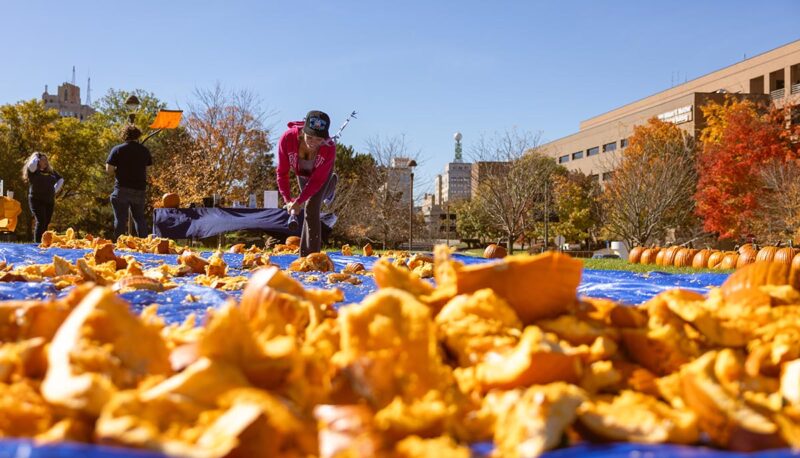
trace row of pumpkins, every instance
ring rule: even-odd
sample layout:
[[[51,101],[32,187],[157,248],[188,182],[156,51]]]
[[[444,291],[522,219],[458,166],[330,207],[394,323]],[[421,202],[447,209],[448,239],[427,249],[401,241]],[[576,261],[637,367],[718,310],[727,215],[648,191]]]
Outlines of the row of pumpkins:
[[[800,249],[789,247],[766,246],[759,249],[754,244],[746,244],[739,247],[737,251],[724,251],[713,249],[697,249],[675,246],[664,248],[654,247],[648,248],[639,246],[632,249],[628,256],[629,263],[653,264],[661,266],[667,266],[718,269],[735,269],[757,261],[772,261],[800,268]]]

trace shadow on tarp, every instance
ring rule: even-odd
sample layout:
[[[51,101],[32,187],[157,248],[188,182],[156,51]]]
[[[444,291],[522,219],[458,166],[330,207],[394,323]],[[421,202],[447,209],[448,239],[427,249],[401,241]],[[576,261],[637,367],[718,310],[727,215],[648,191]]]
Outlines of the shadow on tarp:
[[[640,303],[667,289],[678,287],[704,293],[711,287],[721,285],[727,274],[670,274],[658,272],[642,273],[601,270],[584,270],[579,294],[592,297],[607,298],[631,304]],[[207,307],[218,307],[230,298],[238,298],[242,292],[224,292],[195,284],[192,276],[173,279],[180,286],[167,292],[137,291],[121,295],[138,311],[152,303],[159,303],[159,313],[168,323],[181,322],[190,312],[202,317]],[[788,450],[771,451],[749,454],[725,452],[703,447],[694,447],[621,443],[617,444],[583,444],[543,454],[547,458],[564,458],[583,455],[589,458],[616,458],[629,457],[652,458],[683,457],[702,458],[771,458],[799,456]],[[42,458],[46,457],[67,458],[141,458],[161,456],[152,452],[69,443],[35,446],[30,441],[18,440],[0,440],[0,458]],[[54,248],[43,250],[32,244],[0,244],[0,259],[17,266],[35,263],[50,263],[54,254],[73,262],[90,251]],[[326,273],[290,273],[302,282],[308,287],[330,288],[335,285],[345,293],[345,303],[358,302],[377,287],[371,277],[362,276],[363,285],[337,284],[332,286],[326,282]],[[67,294],[67,290],[57,291],[49,282],[39,283],[0,283],[0,300],[19,299],[43,299],[53,295],[60,297]],[[123,252],[118,250],[118,254],[131,254],[146,268],[167,264],[177,264],[177,256]],[[351,262],[360,262],[369,270],[378,258],[358,256],[343,256],[338,252],[330,252],[330,257],[338,272]],[[229,267],[229,275],[249,275],[248,271],[241,270],[243,255],[225,253],[224,258]],[[492,449],[492,443],[480,443],[472,446],[474,457],[486,457]],[[297,256],[292,255],[271,256],[272,262],[286,269]],[[456,255],[456,259],[467,264],[491,262],[480,258]],[[211,257],[211,252],[201,253],[204,258]]]

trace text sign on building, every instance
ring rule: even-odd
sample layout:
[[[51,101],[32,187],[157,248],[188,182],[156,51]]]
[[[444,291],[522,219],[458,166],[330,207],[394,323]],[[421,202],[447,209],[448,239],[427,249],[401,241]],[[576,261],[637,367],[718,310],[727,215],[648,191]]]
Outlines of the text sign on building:
[[[690,105],[681,107],[675,109],[658,115],[657,118],[662,121],[671,123],[676,124],[692,121],[693,117],[693,105]]]

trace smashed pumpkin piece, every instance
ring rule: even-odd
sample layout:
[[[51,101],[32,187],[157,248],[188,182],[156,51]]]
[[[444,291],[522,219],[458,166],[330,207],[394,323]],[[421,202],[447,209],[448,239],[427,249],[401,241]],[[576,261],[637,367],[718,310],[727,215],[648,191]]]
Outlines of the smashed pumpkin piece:
[[[675,289],[659,294],[659,298],[663,299],[670,311],[693,326],[712,344],[730,347],[740,347],[746,345],[758,324],[748,320],[742,320],[742,309],[730,319],[724,315],[725,306],[721,304],[715,304],[711,301],[707,301],[702,295],[688,291]]]
[[[536,326],[527,326],[524,331],[517,345],[503,353],[488,353],[483,362],[471,367],[456,369],[456,374],[464,387],[472,386],[482,392],[486,392],[492,389],[511,389],[533,385],[562,381],[570,383],[578,383],[582,373],[581,361],[577,356],[567,354],[557,341],[547,336]]]
[[[136,391],[119,392],[107,405],[97,423],[96,436],[104,442],[138,447],[159,451],[169,456],[192,458],[208,458],[262,456],[304,456],[315,451],[316,443],[312,427],[282,401],[267,392],[250,388],[243,387],[231,389],[220,395],[214,404],[208,405],[195,402],[190,397],[166,396],[143,400]]]
[[[780,388],[784,399],[791,405],[798,407],[800,407],[800,358],[783,364],[780,382]]]
[[[399,396],[394,398],[390,403],[375,414],[375,426],[387,438],[391,441],[396,441],[411,435],[418,435],[424,437],[435,437],[445,433],[451,420],[457,412],[457,406],[452,402],[448,402],[438,390],[431,390],[423,396],[417,399],[405,400]]]
[[[445,295],[454,296],[458,294],[471,293],[484,288],[490,288],[506,300],[517,313],[524,324],[530,324],[539,319],[556,317],[565,312],[577,299],[577,288],[580,282],[583,267],[582,262],[560,253],[549,252],[534,256],[526,255],[515,255],[506,257],[502,262],[464,266],[449,259],[449,255],[443,254],[446,247],[437,248],[435,275],[438,290]]]
[[[585,393],[578,387],[564,383],[554,383],[549,385],[529,387],[510,408],[500,413],[496,421],[494,441],[500,456],[511,458],[520,458],[537,457],[546,451],[554,448],[561,442],[567,427],[576,419],[577,409],[586,398]]]
[[[383,441],[381,436],[374,426],[374,415],[370,408],[362,404],[346,405],[335,405],[323,404],[315,407],[313,411],[314,416],[317,420],[319,443],[319,458],[334,458],[347,456],[368,457],[378,456],[383,448]]]
[[[46,342],[44,338],[37,337],[17,342],[12,342],[0,343],[0,383],[5,383],[26,378],[33,379],[39,379],[44,376],[47,368],[47,363],[45,349]]]
[[[381,408],[387,405],[397,396],[408,398],[421,398],[432,390],[449,388],[452,381],[447,368],[442,364],[430,309],[407,292],[389,287],[368,295],[360,304],[350,304],[339,309],[340,350],[334,357],[334,364],[351,374],[358,381],[356,390],[374,406]]]
[[[651,396],[633,391],[626,390],[615,396],[602,396],[585,401],[578,410],[579,423],[589,435],[605,441],[628,441],[650,443],[668,443],[691,444],[700,439],[696,416],[693,412],[678,410]]]
[[[461,366],[470,366],[483,360],[486,353],[514,347],[517,343],[522,332],[522,324],[513,309],[490,289],[483,289],[471,294],[459,295],[447,303],[437,315],[435,321],[439,337],[449,352],[454,355]]]
[[[191,270],[192,273],[198,274],[202,274],[206,273],[206,268],[209,264],[209,262],[201,257],[196,253],[189,250],[186,250],[179,256],[178,261],[180,264],[188,266]]]
[[[94,285],[78,285],[67,296],[61,299],[52,299],[44,301],[29,300],[17,301],[0,301],[0,341],[7,342],[18,341],[40,337],[49,342],[72,310],[92,289]]]
[[[48,402],[91,414],[97,415],[113,393],[120,389],[133,388],[148,375],[170,374],[169,353],[158,328],[147,325],[130,312],[128,304],[113,293],[110,289],[99,287],[92,290],[69,315],[54,336],[48,352],[48,369],[41,388],[43,395]]]
[[[242,295],[240,306],[242,313],[260,336],[267,339],[280,335],[300,335],[309,324],[321,321],[324,308],[341,300],[341,292],[337,290],[305,290],[301,284],[275,266],[255,271],[251,277]]]
[[[342,272],[340,273],[332,273],[327,276],[327,282],[332,284],[333,283],[342,283],[340,282],[348,283],[354,285],[359,285],[363,282],[359,278],[351,274]]]
[[[394,265],[386,258],[381,258],[374,263],[373,270],[375,281],[379,288],[397,288],[406,291],[415,296],[419,297],[428,296],[434,292],[434,287],[429,283],[421,279],[418,275],[407,270],[398,267]]]
[[[267,340],[258,338],[240,310],[234,305],[229,303],[212,314],[205,333],[198,342],[197,355],[204,357],[227,362],[239,368],[253,385],[268,389],[278,389],[285,381],[295,364],[296,350],[294,339],[287,336],[271,338]]]
[[[536,325],[545,331],[553,333],[572,344],[581,345],[581,344],[590,345],[600,338],[609,339],[613,341],[619,340],[619,335],[616,329],[607,327],[600,323],[581,319],[573,315],[565,315],[552,319],[536,321]]]
[[[448,436],[442,436],[431,439],[424,439],[417,436],[410,436],[395,444],[394,455],[395,458],[424,458],[428,457],[447,458],[470,458],[471,453],[469,448],[456,443]]]
[[[0,383],[0,437],[30,437],[45,432],[51,425],[54,415],[50,407],[41,396],[35,386],[27,381],[22,381],[10,384]]]
[[[772,419],[747,405],[744,401],[728,392],[721,384],[714,371],[714,366],[718,355],[718,351],[709,351],[690,363],[681,368],[681,381],[683,396],[687,406],[697,415],[700,427],[716,445],[738,451],[752,451],[764,449],[786,447],[786,443],[782,438],[778,427]]]
[[[312,271],[327,272],[332,272],[335,270],[334,265],[326,253],[320,253],[312,253],[305,257],[301,257],[292,262],[289,267],[289,270],[300,272],[308,272]]]
[[[209,277],[225,277],[227,274],[227,265],[223,259],[223,255],[220,251],[216,251],[208,260],[208,264],[204,267],[206,275]]]

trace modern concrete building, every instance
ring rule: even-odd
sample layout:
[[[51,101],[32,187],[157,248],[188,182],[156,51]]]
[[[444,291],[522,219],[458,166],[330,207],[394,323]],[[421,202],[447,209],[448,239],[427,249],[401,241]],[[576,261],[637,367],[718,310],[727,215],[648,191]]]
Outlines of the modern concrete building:
[[[452,162],[445,165],[445,174],[437,176],[437,193],[439,184],[441,184],[441,202],[455,203],[471,199],[471,187],[472,163]]]
[[[439,204],[446,203],[455,203],[465,201],[471,199],[472,189],[471,184],[472,164],[463,161],[461,139],[462,141],[462,134],[458,132],[454,134],[454,160],[445,166],[445,173],[442,175],[437,175],[435,184],[437,201]]]
[[[47,84],[42,97],[46,108],[50,108],[58,110],[61,117],[73,117],[82,121],[92,115],[95,111],[92,106],[81,104],[80,87],[71,83],[65,82],[58,87],[57,94],[49,94]]]
[[[401,202],[410,203],[412,198],[411,183],[411,176],[413,171],[411,164],[413,159],[405,157],[393,157],[388,170],[387,183],[389,192],[395,193],[399,193]]]
[[[456,237],[456,222],[454,213],[448,214],[443,206],[437,203],[436,195],[425,193],[421,210],[425,223],[429,228],[431,235],[439,239],[452,238]]]
[[[472,164],[470,185],[472,196],[477,195],[480,185],[484,183],[485,181],[503,173],[509,167],[509,162],[487,161],[479,161]]]
[[[780,106],[790,105],[800,112],[800,40],[799,40],[742,61],[581,122],[578,132],[543,145],[543,151],[571,170],[578,170],[602,182],[611,179],[614,165],[618,160],[619,153],[627,146],[628,137],[632,134],[634,126],[641,125],[654,116],[665,121],[674,123],[694,136],[705,126],[701,108],[709,102],[722,102],[726,97],[749,98],[766,101],[773,101]]]

